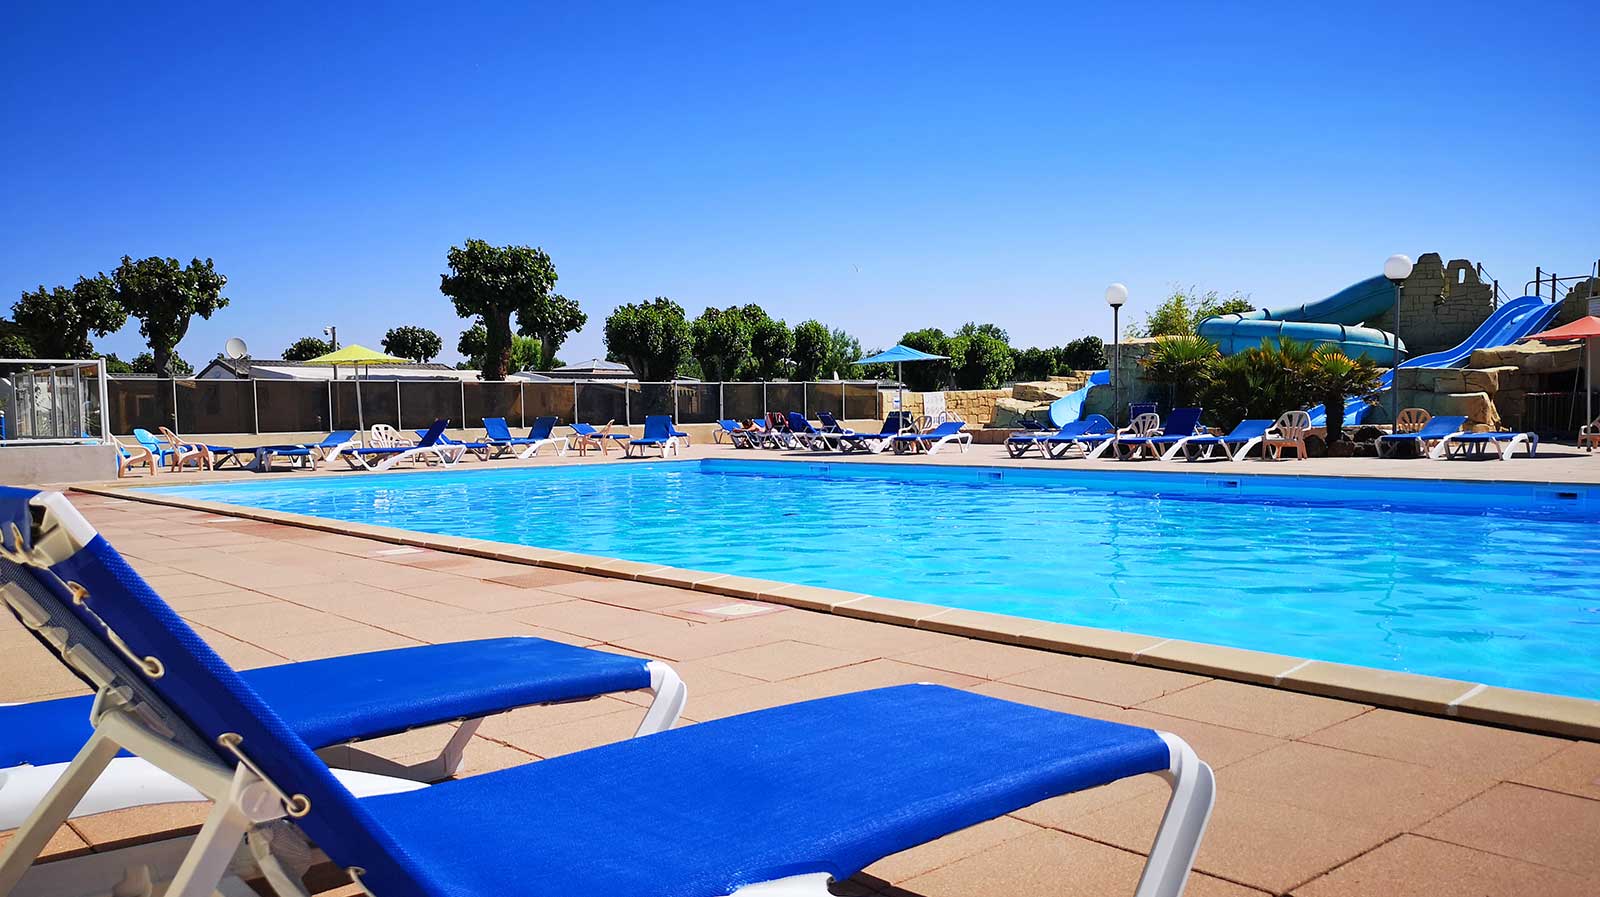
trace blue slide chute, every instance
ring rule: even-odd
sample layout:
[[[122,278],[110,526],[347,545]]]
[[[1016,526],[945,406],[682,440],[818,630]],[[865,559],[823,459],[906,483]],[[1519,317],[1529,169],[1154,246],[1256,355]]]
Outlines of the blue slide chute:
[[[1110,371],[1100,370],[1091,373],[1087,384],[1082,388],[1066,395],[1052,403],[1049,408],[1050,423],[1058,428],[1080,419],[1083,407],[1090,390],[1097,386],[1110,385]]]
[[[1397,341],[1393,333],[1360,325],[1394,307],[1394,287],[1386,278],[1378,276],[1358,282],[1322,300],[1303,304],[1207,318],[1197,326],[1197,333],[1217,343],[1222,354],[1229,355],[1260,346],[1264,339],[1275,345],[1282,338],[1319,344],[1335,344],[1352,359],[1365,354],[1378,364],[1393,365]],[[1399,342],[1400,357],[1405,357],[1404,344]]]

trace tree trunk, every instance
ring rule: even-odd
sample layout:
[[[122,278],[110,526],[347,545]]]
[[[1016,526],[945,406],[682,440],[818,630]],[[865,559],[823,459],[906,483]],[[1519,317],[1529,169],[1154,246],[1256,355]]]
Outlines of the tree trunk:
[[[507,369],[510,363],[512,344],[509,311],[483,315],[486,332],[486,347],[484,368],[482,372],[483,379],[489,381],[505,381]]]
[[[540,344],[540,370],[548,371],[553,368],[557,348],[556,343],[551,334],[537,334]]]
[[[171,369],[172,348],[158,341],[152,341],[151,348],[153,361],[156,373],[158,377],[168,378],[173,376]]]
[[[1336,392],[1327,394],[1324,398],[1324,403],[1326,423],[1326,441],[1330,444],[1342,441],[1344,413],[1346,400],[1344,395]]]

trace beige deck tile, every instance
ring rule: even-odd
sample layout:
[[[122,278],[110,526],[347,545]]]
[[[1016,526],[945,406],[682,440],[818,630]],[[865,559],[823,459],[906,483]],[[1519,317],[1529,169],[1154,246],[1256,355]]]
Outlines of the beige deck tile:
[[[1149,711],[1237,728],[1281,738],[1298,738],[1358,715],[1372,709],[1365,705],[1223,680],[1214,680],[1146,702],[1141,708]]]
[[[1182,738],[1194,748],[1199,757],[1218,771],[1247,758],[1255,756],[1286,743],[1281,739],[1257,733],[1199,721],[1154,713],[1134,707],[1110,718],[1114,721],[1172,733]]]
[[[1166,668],[1210,676],[1221,675],[1261,684],[1275,684],[1277,677],[1302,663],[1300,658],[1228,647],[1171,639],[1159,641],[1137,653],[1138,662],[1152,664]]]
[[[494,582],[456,577],[446,581],[417,586],[399,586],[396,590],[424,599],[464,610],[486,613],[499,613],[570,601],[570,596],[540,588],[519,588]]]
[[[591,699],[520,708],[484,719],[478,731],[479,736],[502,740],[508,735],[619,712],[630,711],[642,714],[642,710],[616,696],[600,696]]]
[[[1003,678],[1010,683],[1127,707],[1136,705],[1207,682],[1206,678],[1191,674],[1140,666],[1095,658],[1058,656],[1051,659],[1048,664]]]
[[[960,609],[950,609],[918,621],[919,628],[969,637],[976,637],[1008,642],[1017,642],[1022,634],[1038,629],[1038,622],[1019,617]]]
[[[1600,801],[1513,784],[1504,783],[1417,829],[1417,834],[1562,870],[1595,879],[1600,878]]]
[[[530,625],[504,615],[475,614],[453,618],[384,624],[381,628],[431,644],[510,637],[533,637],[586,647],[598,644],[596,639]]]
[[[325,612],[281,601],[269,603],[189,611],[185,616],[191,621],[251,643],[265,645],[264,638],[317,632],[351,627],[351,621]]]
[[[640,582],[692,590],[697,584],[723,578],[724,574],[683,568],[663,566],[649,572],[640,574],[635,578]]]
[[[519,565],[517,571],[494,577],[486,577],[487,581],[519,588],[544,588],[557,585],[599,581],[598,578],[580,573]]]
[[[271,565],[230,558],[221,562],[212,563],[182,564],[182,568],[230,584],[259,591],[272,586],[286,586],[329,581],[331,574],[289,565]]]
[[[855,618],[900,625],[914,626],[929,618],[947,611],[946,607],[910,601],[870,596],[861,596],[834,605],[831,610],[835,614]]]
[[[539,758],[519,749],[500,742],[482,737],[474,737],[469,742],[454,778],[465,778],[536,762]],[[421,753],[398,758],[399,762],[410,764],[431,760],[437,755],[433,753]]]
[[[772,581],[755,578],[732,575],[712,575],[707,578],[695,580],[694,591],[707,592],[751,600],[758,599],[763,592],[770,590],[774,587]]]
[[[703,624],[680,630],[660,630],[634,635],[623,635],[608,639],[609,643],[673,661],[699,660],[741,649],[779,642],[789,637],[785,629],[769,622],[774,618],[765,617],[717,624]]]
[[[656,634],[670,636],[685,632],[694,624],[666,616],[612,606],[582,599],[576,599],[510,612],[512,618],[535,625],[608,641],[624,640],[634,637]]]
[[[1295,897],[1494,897],[1594,897],[1597,882],[1565,872],[1414,835],[1404,835],[1294,890]]]
[[[1600,801],[1600,744],[1592,742],[1570,743],[1553,755],[1512,777],[1514,781],[1550,790],[1559,791]]]
[[[185,572],[176,572],[171,574],[155,575],[141,574],[152,588],[165,599],[222,593],[237,590],[237,585]]]
[[[844,650],[791,641],[784,641],[729,652],[712,656],[703,661],[706,665],[764,681],[778,681],[873,660],[871,656]]]
[[[224,586],[227,591],[179,597],[171,597],[156,589],[170,607],[182,614],[192,610],[211,609],[277,602],[277,598],[263,593],[231,586]]]
[[[323,584],[315,591],[308,590],[299,594],[285,595],[284,600],[292,604],[339,616],[351,620],[379,625],[399,621],[442,618],[459,615],[462,610],[454,606],[364,585],[352,583]]]
[[[806,611],[766,602],[745,600],[731,597],[704,593],[692,593],[695,597],[687,602],[654,608],[654,612],[699,622],[729,622],[756,616]]]
[[[985,679],[996,680],[1053,664],[1057,659],[1049,653],[986,641],[953,637],[947,644],[897,656],[903,662],[970,675]]]
[[[862,877],[893,884],[930,872],[1010,840],[1037,832],[1038,827],[1010,817],[1002,817],[954,833],[875,862],[863,870]]]
[[[1226,783],[1231,793],[1249,795],[1320,812],[1326,812],[1362,822],[1391,826],[1395,832],[1411,829],[1489,789],[1498,780],[1480,774],[1418,766],[1414,764],[1300,742],[1291,742],[1239,761],[1226,768]]]
[[[381,587],[398,589],[412,593],[419,589],[436,588],[462,583],[462,579],[445,572],[403,566],[365,559],[352,559],[339,579],[353,581]]]
[[[615,606],[643,610],[652,610],[684,603],[696,597],[693,592],[684,589],[624,580],[591,578],[580,581],[543,586],[545,590],[573,597],[586,599]]]
[[[1162,641],[1155,637],[1117,631],[1050,622],[1045,622],[1022,630],[1015,639],[1018,644],[1055,652],[1098,657],[1117,660],[1130,661],[1140,652]]]
[[[1389,827],[1298,807],[1229,791],[1226,777],[1220,777],[1216,806],[1195,866],[1202,872],[1280,894],[1377,846],[1394,835]],[[1169,795],[1160,792],[1144,795],[1070,821],[1067,826],[1073,833],[1131,850],[1143,852],[1149,848]]]
[[[1315,661],[1282,675],[1281,683],[1286,687],[1319,695],[1357,701],[1382,701],[1388,706],[1443,714],[1450,703],[1471,690],[1476,683],[1358,666]]]
[[[1438,768],[1474,772],[1503,778],[1534,766],[1570,744],[1562,739],[1501,729],[1464,722],[1379,708],[1304,737],[1307,742]],[[1600,776],[1600,751],[1595,774]],[[1600,787],[1594,796],[1600,797]]]
[[[323,632],[299,634],[274,643],[272,647],[276,653],[282,653],[292,661],[305,661],[357,653],[419,646],[424,642],[368,625]]]
[[[1116,705],[1088,700],[1001,682],[983,681],[968,687],[970,691],[1005,700],[1096,719],[1117,720],[1127,711]]]
[[[881,624],[814,611],[795,611],[769,625],[783,631],[786,637],[796,640],[876,654],[882,657],[893,657],[948,644],[951,637],[944,634],[898,626]]]
[[[790,606],[822,611],[828,611],[841,604],[855,601],[863,597],[860,593],[814,587],[805,585],[783,584],[762,589],[759,598]]]
[[[8,641],[4,655],[0,657],[0,703],[30,702],[51,697],[88,692],[88,687],[60,662],[57,656],[24,631],[7,612],[4,616],[7,623],[15,626],[19,638]]]
[[[72,819],[71,826],[85,841],[100,851],[162,839],[174,832],[197,830],[211,809],[208,801],[140,806]]]
[[[1012,897],[1097,897],[1132,893],[1143,866],[1143,857],[1060,832],[1039,829],[903,882],[902,890],[887,892],[896,895],[906,893],[929,897],[972,897],[979,894]],[[1192,876],[1185,893],[1190,897],[1245,897],[1259,892],[1203,876]]]
[[[637,708],[628,708],[619,712],[592,717],[567,723],[514,732],[501,739],[508,745],[541,757],[548,758],[627,739],[634,735],[643,717]]]

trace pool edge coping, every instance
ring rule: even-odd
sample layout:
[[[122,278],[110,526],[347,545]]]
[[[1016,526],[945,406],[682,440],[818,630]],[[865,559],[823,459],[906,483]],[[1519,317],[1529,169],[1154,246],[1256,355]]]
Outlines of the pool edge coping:
[[[139,492],[143,484],[68,486],[71,491],[295,527],[395,544],[605,577],[674,587],[1077,656],[1084,656],[1201,675],[1383,707],[1570,738],[1600,742],[1600,701],[1397,671],[1302,658],[1204,643],[881,597],[861,593],[463,537],[427,533],[197,499]]]

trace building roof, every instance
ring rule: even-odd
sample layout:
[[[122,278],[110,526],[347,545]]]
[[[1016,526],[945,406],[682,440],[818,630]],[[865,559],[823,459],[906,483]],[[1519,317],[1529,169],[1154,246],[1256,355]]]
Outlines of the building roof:
[[[634,379],[635,375],[627,365],[597,358],[591,358],[547,371],[538,372],[554,379]]]
[[[220,357],[212,360],[194,376],[199,379],[216,379],[261,377],[266,376],[282,379],[332,379],[334,368],[328,365],[278,359],[231,359]],[[443,377],[457,378],[461,372],[449,365],[435,362],[376,366],[362,375],[364,379],[389,379],[408,376]],[[341,366],[341,372],[354,370],[354,366]]]

